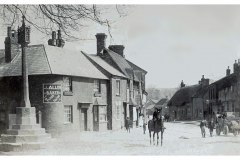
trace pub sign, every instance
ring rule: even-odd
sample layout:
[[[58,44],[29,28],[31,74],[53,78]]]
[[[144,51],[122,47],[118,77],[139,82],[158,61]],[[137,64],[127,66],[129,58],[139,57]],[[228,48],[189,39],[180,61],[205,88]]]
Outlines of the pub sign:
[[[62,85],[60,84],[43,84],[43,103],[61,103],[62,101]]]

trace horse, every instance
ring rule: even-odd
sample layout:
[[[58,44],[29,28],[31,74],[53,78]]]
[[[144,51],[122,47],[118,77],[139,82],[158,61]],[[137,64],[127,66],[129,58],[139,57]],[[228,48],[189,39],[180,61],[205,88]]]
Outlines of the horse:
[[[150,146],[151,144],[151,136],[152,134],[151,133],[153,132],[153,143],[155,146],[155,133],[157,133],[157,146],[159,143],[159,132],[161,132],[161,145],[162,147],[163,137],[163,133],[165,128],[164,125],[163,118],[161,117],[159,115],[155,121],[153,119],[148,121],[148,127],[150,139]]]
[[[206,133],[205,128],[207,124],[206,125],[206,120],[204,120],[200,122],[200,126],[202,137],[205,138]]]

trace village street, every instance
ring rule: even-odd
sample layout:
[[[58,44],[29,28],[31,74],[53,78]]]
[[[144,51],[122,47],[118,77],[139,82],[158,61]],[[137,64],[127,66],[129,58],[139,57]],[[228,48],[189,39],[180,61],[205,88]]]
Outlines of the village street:
[[[231,133],[227,136],[216,136],[214,131],[214,136],[210,137],[207,128],[207,134],[206,138],[202,138],[200,133],[200,129],[197,123],[193,124],[174,123],[168,122],[170,123],[165,123],[166,129],[164,133],[164,137],[163,146],[154,146],[149,144],[149,139],[148,132],[144,135],[141,127],[131,130],[131,134],[123,130],[114,132],[110,131],[101,133],[102,132],[84,132],[76,133],[73,135],[67,135],[57,138],[53,138],[46,148],[41,150],[24,152],[18,152],[0,153],[0,154],[5,155],[239,155],[240,136],[234,137]]]

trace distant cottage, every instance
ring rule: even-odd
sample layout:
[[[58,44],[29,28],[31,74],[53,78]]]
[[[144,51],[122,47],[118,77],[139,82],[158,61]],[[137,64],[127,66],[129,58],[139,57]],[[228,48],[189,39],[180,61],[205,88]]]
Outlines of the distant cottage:
[[[181,85],[181,87],[173,96],[169,101],[168,103],[169,109],[170,118],[173,120],[186,120],[199,119],[203,117],[203,108],[202,104],[204,100],[204,99],[200,93],[204,92],[204,91],[209,84],[209,79],[205,79],[203,75],[201,80],[200,80],[198,84],[189,86],[185,86],[185,85],[182,80],[180,87]]]

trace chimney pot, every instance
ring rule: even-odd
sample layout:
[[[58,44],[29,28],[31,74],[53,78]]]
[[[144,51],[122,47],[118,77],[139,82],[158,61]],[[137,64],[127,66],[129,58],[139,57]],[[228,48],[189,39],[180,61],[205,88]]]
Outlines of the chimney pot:
[[[230,75],[231,70],[229,69],[229,65],[226,71],[226,76]]]
[[[181,86],[181,88],[185,87],[185,85],[182,79],[180,86]]]
[[[61,39],[61,30],[58,30],[58,39]]]
[[[52,38],[53,40],[56,39],[56,32],[54,31],[52,31]]]

